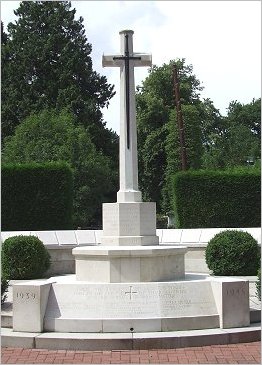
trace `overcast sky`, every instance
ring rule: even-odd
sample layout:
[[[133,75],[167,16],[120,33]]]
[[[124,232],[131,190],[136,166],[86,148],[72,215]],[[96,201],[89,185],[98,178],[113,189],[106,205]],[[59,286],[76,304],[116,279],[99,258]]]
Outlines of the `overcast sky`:
[[[186,58],[186,64],[193,64],[193,72],[202,83],[204,90],[201,95],[204,98],[209,98],[214,102],[214,106],[219,109],[222,115],[226,115],[226,109],[231,101],[236,100],[245,104],[251,102],[253,98],[261,98],[261,1],[245,1],[72,1],[72,7],[76,7],[76,18],[83,17],[87,37],[93,48],[92,54],[93,68],[102,75],[106,75],[109,83],[114,84],[117,93],[111,101],[108,109],[104,111],[104,118],[108,126],[119,133],[119,68],[101,68],[102,53],[107,54],[120,53],[120,42],[119,31],[125,29],[134,29],[134,52],[152,53],[153,63],[159,66],[176,58]],[[19,6],[19,1],[1,1],[1,18],[5,26],[16,18],[12,11]],[[135,76],[136,84],[140,85],[142,80],[148,75],[148,68],[141,67],[135,69]]]

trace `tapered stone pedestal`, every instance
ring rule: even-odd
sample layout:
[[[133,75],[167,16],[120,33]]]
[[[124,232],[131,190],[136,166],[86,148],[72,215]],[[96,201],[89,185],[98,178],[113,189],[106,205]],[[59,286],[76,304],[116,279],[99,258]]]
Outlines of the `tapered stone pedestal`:
[[[159,245],[159,238],[156,234],[156,207],[154,202],[125,202],[121,203],[117,202],[118,203],[111,203],[103,204],[103,234],[101,240],[102,245],[108,245],[113,246],[117,245],[121,246],[154,245]]]

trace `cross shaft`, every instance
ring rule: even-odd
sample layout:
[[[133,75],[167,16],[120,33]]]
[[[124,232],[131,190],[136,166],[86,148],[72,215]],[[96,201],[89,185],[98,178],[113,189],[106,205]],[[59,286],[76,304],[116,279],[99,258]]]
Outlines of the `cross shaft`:
[[[145,66],[151,66],[151,55],[133,52],[133,31],[127,30],[120,32],[121,47],[120,54],[103,56],[102,61],[103,67],[120,67],[120,149],[119,153],[120,157],[120,189],[117,195],[117,202],[140,202],[142,198],[141,193],[138,189],[137,143],[136,119],[135,96],[134,67]]]
[[[128,34],[126,34],[125,37],[125,56],[117,56],[113,57],[113,60],[123,60],[125,63],[125,87],[126,107],[126,112],[127,138],[127,147],[129,150],[130,146],[130,96],[129,92],[130,88],[129,75],[129,61],[132,60],[141,60],[141,57],[134,56],[130,56],[129,51],[128,38]]]

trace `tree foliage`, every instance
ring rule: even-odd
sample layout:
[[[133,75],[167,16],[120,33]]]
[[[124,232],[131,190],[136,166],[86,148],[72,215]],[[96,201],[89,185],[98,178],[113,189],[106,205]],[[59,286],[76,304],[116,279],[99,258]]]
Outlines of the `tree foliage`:
[[[44,109],[50,108],[60,110],[66,108],[76,116],[76,122],[89,130],[92,140],[98,149],[112,157],[111,145],[116,150],[116,135],[105,128],[100,109],[108,104],[110,99],[114,95],[113,86],[108,84],[105,76],[100,75],[92,69],[91,51],[92,47],[87,38],[83,24],[83,18],[75,19],[76,10],[71,8],[71,1],[22,1],[15,13],[17,20],[7,25],[8,35],[2,31],[2,138],[14,134],[16,126],[32,113],[37,113]]]
[[[186,65],[185,60],[176,59],[160,67],[154,66],[138,91],[137,96],[138,148],[140,172],[140,185],[144,198],[148,200],[152,200],[157,202],[158,211],[162,210],[166,212],[170,210],[170,176],[175,172],[181,169],[181,165],[179,137],[173,90],[172,75],[173,65],[175,62],[179,71],[180,87],[180,92],[185,129],[187,155],[189,168],[200,168],[204,145],[210,143],[209,138],[209,129],[213,130],[215,124],[219,129],[219,112],[214,108],[213,104],[210,100],[200,101],[200,93],[203,88],[200,82],[193,73],[193,69],[192,65]]]
[[[253,160],[258,159],[260,148],[260,100],[253,100],[251,104],[243,105],[235,101],[230,103],[227,116],[223,117],[210,99],[200,99],[200,93],[203,88],[200,82],[194,74],[192,65],[186,65],[185,59],[176,59],[159,67],[153,66],[147,77],[137,91],[137,114],[138,136],[139,178],[140,188],[143,194],[144,199],[157,202],[157,211],[165,213],[173,210],[170,204],[172,200],[170,182],[173,174],[181,169],[181,157],[177,113],[174,100],[172,73],[173,64],[176,63],[178,69],[181,104],[185,133],[185,142],[187,157],[187,169],[214,168],[226,168],[232,166],[246,165],[249,157]]]
[[[93,70],[91,55],[92,47],[87,38],[83,24],[83,18],[76,19],[76,10],[71,8],[71,1],[22,1],[15,13],[17,20],[8,24],[6,34],[1,22],[2,66],[2,134],[3,162],[43,162],[64,160],[70,163],[74,171],[74,226],[98,225],[101,220],[101,201],[107,201],[114,193],[116,184],[118,164],[118,134],[106,128],[100,109],[107,106],[114,93],[112,85],[108,84],[106,78]]]
[[[222,119],[223,129],[223,134],[215,134],[211,144],[210,143],[203,157],[203,167],[208,168],[222,168],[238,166],[244,166],[249,163],[253,164],[260,159],[261,139],[261,99],[254,99],[250,104],[242,104],[236,101],[234,101],[229,104],[227,116]]]
[[[7,138],[2,155],[2,163],[9,163],[41,162],[54,161],[67,161],[73,169],[74,179],[74,213],[73,215],[75,227],[80,226],[97,225],[101,220],[101,203],[108,200],[115,193],[117,176],[112,168],[110,159],[97,150],[92,142],[89,134],[82,125],[75,125],[75,117],[66,111],[58,112],[54,110],[44,110],[38,114],[33,114],[17,127],[14,136]]]

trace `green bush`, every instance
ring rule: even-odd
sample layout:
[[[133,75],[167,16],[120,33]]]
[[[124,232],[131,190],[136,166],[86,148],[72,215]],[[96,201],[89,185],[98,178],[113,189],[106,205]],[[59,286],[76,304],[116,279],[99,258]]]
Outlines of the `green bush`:
[[[2,276],[8,280],[21,279],[35,279],[43,277],[43,275],[50,266],[50,256],[46,248],[41,240],[34,236],[21,236],[17,236],[11,237],[5,240],[2,246],[2,254],[1,258],[2,262]]]
[[[205,257],[208,268],[212,271],[214,275],[226,275],[230,276],[237,275],[256,275],[259,267],[260,257],[260,250],[257,242],[249,233],[235,230],[226,230],[215,235],[208,243],[205,253]]]
[[[41,164],[32,163],[28,164],[12,164],[2,165],[2,231],[49,230],[72,229],[72,205],[73,201],[72,172],[68,165],[64,163],[51,163]]]
[[[256,289],[256,294],[258,299],[261,300],[261,269],[260,267],[257,274]]]
[[[261,181],[260,172],[256,169],[233,169],[235,170],[217,171],[213,171],[205,170],[180,172],[174,175],[172,185],[174,214],[176,218],[175,224],[176,228],[207,228],[218,227],[231,228],[238,227],[242,228],[247,227],[260,227],[261,207],[260,205],[261,197],[260,185]]]
[[[2,277],[1,278],[1,303],[2,305],[5,301],[7,297],[7,294],[6,294],[8,290],[9,285],[9,281],[6,279]]]
[[[165,229],[167,228],[168,220],[167,216],[161,215],[162,214],[157,214],[156,217],[156,228],[159,229]]]

